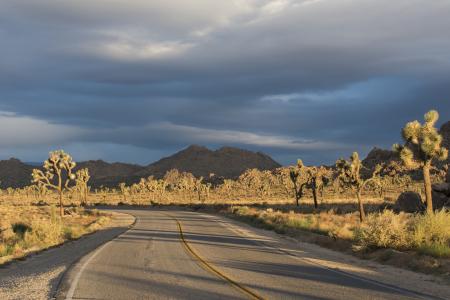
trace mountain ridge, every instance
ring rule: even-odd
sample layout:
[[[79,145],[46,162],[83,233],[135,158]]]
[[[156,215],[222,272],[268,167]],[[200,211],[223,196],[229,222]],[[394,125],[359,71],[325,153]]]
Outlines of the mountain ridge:
[[[162,178],[166,172],[172,169],[177,169],[181,172],[189,172],[193,174],[197,177],[201,176],[206,177],[213,173],[218,176],[226,178],[234,178],[238,176],[247,169],[254,168],[262,170],[271,170],[282,166],[274,160],[268,155],[261,152],[253,152],[248,150],[226,146],[215,150],[211,150],[206,147],[197,145],[190,145],[182,150],[148,165],[144,166],[136,164],[117,162],[110,163],[100,159],[77,162],[76,170],[84,168],[88,168],[91,176],[90,184],[93,188],[97,188],[101,186],[116,187],[120,182],[124,182],[128,184],[137,183],[142,177],[154,176],[158,178]],[[23,162],[15,158],[0,161],[0,186],[3,190],[8,187],[18,188],[31,184],[31,174],[33,169],[38,167],[35,163],[29,164]]]

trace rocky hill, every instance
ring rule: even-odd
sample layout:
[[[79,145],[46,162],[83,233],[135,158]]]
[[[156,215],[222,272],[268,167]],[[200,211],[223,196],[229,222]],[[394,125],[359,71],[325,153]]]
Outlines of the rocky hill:
[[[369,153],[366,158],[362,161],[363,165],[372,170],[378,164],[383,163],[387,163],[387,164],[392,161],[398,160],[398,156],[397,154],[390,150],[381,149],[376,147],[374,147]]]
[[[177,169],[181,171],[193,173],[197,177],[202,176],[206,177],[213,173],[218,176],[229,178],[237,177],[248,168],[256,168],[262,170],[271,170],[281,166],[267,155],[259,152],[253,152],[236,148],[226,147],[213,151],[201,146],[193,145],[169,157],[160,160],[147,166],[142,166],[133,164],[119,163],[109,163],[101,160],[78,162],[76,170],[83,168],[88,168],[91,176],[90,184],[94,189],[101,186],[116,187],[121,181],[129,184],[137,182],[143,177],[153,176],[158,177],[163,177],[166,172],[172,169]],[[32,168],[33,169],[38,167],[30,164],[26,164],[16,159],[0,161],[0,188],[15,187],[22,187],[30,184]]]
[[[139,165],[123,163],[115,162],[117,163],[109,163],[102,160],[91,160],[89,161],[81,162],[77,163],[76,170],[84,168],[88,168],[91,177],[90,182],[91,186],[95,188],[102,186],[114,187],[118,185],[118,183],[123,182],[128,184],[133,183],[139,181],[140,178],[137,178],[134,174],[144,169],[145,167]]]
[[[0,161],[0,187],[3,189],[10,187],[20,187],[32,184],[31,183],[31,174],[34,167],[26,164],[15,158],[12,158],[8,160],[4,160]]]
[[[447,122],[441,126],[440,131],[439,131],[443,138],[443,142],[442,143],[445,148],[450,149],[450,121],[448,122]]]
[[[136,175],[153,175],[156,177],[162,177],[168,171],[172,169],[177,169],[180,171],[189,172],[193,174],[197,177],[201,176],[206,177],[212,173],[218,176],[229,178],[237,177],[247,169],[256,168],[262,170],[272,170],[281,166],[269,156],[260,152],[253,152],[241,149],[230,147],[224,147],[214,151],[202,146],[193,145],[169,157],[160,160],[148,166]]]

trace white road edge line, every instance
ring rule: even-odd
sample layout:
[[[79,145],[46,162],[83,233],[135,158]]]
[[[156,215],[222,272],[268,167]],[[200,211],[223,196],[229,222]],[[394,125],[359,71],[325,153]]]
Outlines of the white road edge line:
[[[83,272],[91,261],[112,241],[109,241],[96,250],[95,251],[93,255],[87,260],[84,263],[77,274],[72,282],[69,290],[67,294],[65,299],[68,300],[72,300],[79,281]]]
[[[293,253],[289,250],[276,247],[270,246],[263,242],[258,240],[253,240],[258,244],[263,247],[270,250],[275,250],[279,252],[289,256],[294,259],[298,260],[303,261],[312,265],[318,266],[329,271],[345,276],[382,287],[396,291],[406,296],[413,296],[418,299],[428,299],[413,291],[406,289],[397,288],[393,286],[390,286],[378,281],[369,279],[356,275],[338,270],[333,269],[327,266],[307,258],[300,257]],[[237,234],[246,236],[249,238],[259,237],[254,235],[246,230],[244,231],[236,228],[236,225],[232,223],[227,220],[229,222],[217,222],[222,226],[229,229]],[[217,218],[217,216],[211,215],[202,214],[202,215],[212,219]],[[438,296],[436,299],[440,299]]]
[[[130,215],[134,218],[134,223],[124,232],[118,236],[107,242],[98,248],[94,251],[91,257],[85,261],[76,275],[74,279],[71,283],[69,290],[66,295],[65,300],[72,300],[82,274],[88,265],[105,247],[113,241],[127,232],[138,223],[138,219],[136,216],[129,214]]]

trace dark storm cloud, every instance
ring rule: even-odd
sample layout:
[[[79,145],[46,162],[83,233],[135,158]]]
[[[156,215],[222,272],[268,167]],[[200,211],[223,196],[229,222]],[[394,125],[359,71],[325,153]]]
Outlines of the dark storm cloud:
[[[11,141],[0,153],[3,157],[21,155],[28,160],[43,157],[33,150],[64,146],[83,159],[102,157],[106,159],[147,163],[193,142],[218,147],[225,144],[266,151],[285,164],[300,156],[310,163],[330,162],[355,150],[366,152],[374,145],[386,147],[399,140],[399,130],[406,121],[419,118],[430,108],[439,109],[443,121],[450,119],[450,41],[447,36],[450,29],[450,3],[446,1],[331,1],[321,0],[299,1],[140,1],[17,1],[1,1],[0,18],[0,112],[0,124],[13,124],[20,134],[13,139],[0,130],[0,138],[10,137]],[[26,142],[31,136],[34,149],[27,151]]]

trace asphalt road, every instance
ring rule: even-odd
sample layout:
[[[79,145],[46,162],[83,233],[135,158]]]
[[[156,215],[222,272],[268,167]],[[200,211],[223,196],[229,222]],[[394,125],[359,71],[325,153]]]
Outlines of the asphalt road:
[[[253,299],[427,299],[434,298],[397,287],[384,284],[318,265],[302,259],[301,250],[294,256],[279,248],[280,241],[272,238],[244,235],[245,229],[222,218],[199,213],[183,211],[130,210],[126,212],[135,216],[137,220],[133,228],[99,248],[81,260],[67,275],[59,299],[66,299]]]

